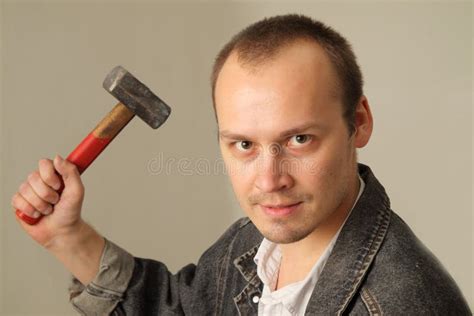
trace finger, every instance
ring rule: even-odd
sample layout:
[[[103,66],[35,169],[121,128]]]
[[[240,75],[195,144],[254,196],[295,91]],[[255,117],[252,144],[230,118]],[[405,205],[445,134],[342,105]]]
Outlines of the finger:
[[[35,171],[28,176],[28,181],[30,185],[36,194],[43,200],[51,204],[55,204],[58,202],[59,198],[59,194],[44,182],[43,181],[38,171]]]
[[[36,218],[40,216],[40,212],[39,212],[27,201],[17,192],[12,198],[11,204],[16,209],[14,210],[19,210],[24,213],[30,217]]]
[[[55,168],[62,177],[64,182],[65,188],[61,196],[65,198],[76,198],[84,194],[84,187],[78,170],[76,166],[72,163],[68,161],[57,155],[53,162]]]
[[[59,189],[61,185],[61,181],[60,177],[56,174],[56,172],[54,168],[53,161],[49,159],[41,159],[38,163],[39,168],[39,172],[42,179],[46,184],[55,190]]]
[[[25,182],[20,185],[19,192],[24,199],[29,203],[38,211],[46,215],[50,213],[52,210],[52,206],[48,203],[41,199],[34,191],[29,182]]]

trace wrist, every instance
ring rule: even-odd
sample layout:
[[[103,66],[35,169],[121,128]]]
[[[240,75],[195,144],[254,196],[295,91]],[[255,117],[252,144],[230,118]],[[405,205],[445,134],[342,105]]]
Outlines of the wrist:
[[[78,226],[64,234],[58,235],[55,240],[45,248],[54,255],[84,286],[93,280],[99,269],[101,256],[105,246],[105,239],[88,224],[82,221]]]
[[[92,229],[88,224],[81,219],[75,224],[66,228],[61,229],[53,238],[43,245],[49,252],[60,252],[66,250],[70,250],[75,247],[87,242],[87,240],[93,236]]]

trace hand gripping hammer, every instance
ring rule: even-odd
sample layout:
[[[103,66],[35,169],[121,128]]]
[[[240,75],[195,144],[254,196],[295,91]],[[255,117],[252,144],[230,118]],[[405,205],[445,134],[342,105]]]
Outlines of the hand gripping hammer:
[[[117,66],[107,75],[102,86],[120,101],[100,122],[90,134],[86,136],[83,140],[69,155],[66,159],[76,165],[81,175],[87,168],[99,155],[136,114],[138,116],[154,129],[160,127],[167,119],[171,112],[170,107],[166,104],[147,87],[121,66]],[[31,225],[35,225],[43,217],[33,218],[28,216],[20,210],[16,210],[16,215],[25,222]],[[63,181],[58,191],[59,195],[64,189]]]

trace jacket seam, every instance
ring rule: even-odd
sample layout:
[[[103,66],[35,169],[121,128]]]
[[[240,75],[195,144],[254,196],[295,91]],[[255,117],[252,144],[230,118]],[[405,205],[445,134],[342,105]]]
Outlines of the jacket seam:
[[[361,281],[365,276],[372,261],[383,240],[388,228],[390,220],[390,209],[387,207],[381,211],[381,219],[376,231],[375,231],[373,239],[368,249],[367,254],[364,258],[361,264],[361,267],[356,278],[353,283],[353,285],[346,298],[337,313],[337,315],[342,315],[344,311],[347,307],[349,303],[354,296],[359,286]]]
[[[252,270],[249,272],[245,271],[244,267],[241,265],[241,261],[248,259],[251,256],[255,256],[261,243],[262,242],[259,242],[249,250],[242,255],[238,257],[233,261],[234,265],[238,270],[247,282],[250,282],[254,277],[257,273],[256,270]]]
[[[364,286],[361,290],[360,295],[369,313],[369,315],[378,316],[384,315],[381,308],[380,305],[373,294],[369,291],[369,289]]]
[[[261,292],[259,288],[258,289],[258,285],[260,282],[259,276],[255,274],[242,290],[237,296],[233,297],[234,304],[239,313],[239,315],[242,315],[241,311],[239,307],[239,302],[246,297],[248,298],[253,295],[257,293],[260,297],[261,296]],[[250,290],[254,289],[254,291]]]
[[[118,299],[121,298],[123,293],[119,292],[100,286],[93,282],[92,282],[87,286],[86,287],[86,291],[87,291],[92,294],[105,297],[114,299]]]
[[[219,315],[223,306],[222,301],[223,303],[224,292],[223,288],[225,283],[229,268],[230,256],[234,243],[241,229],[246,223],[244,225],[240,225],[229,244],[225,253],[222,258],[222,263],[219,270],[218,274],[217,287],[217,291],[218,295],[216,295],[216,310],[215,315]]]
[[[225,254],[219,261],[217,275],[217,293],[221,293],[222,285],[223,282],[221,277],[224,269],[225,269],[225,264],[226,260],[225,259]],[[214,315],[218,316],[221,311],[222,307],[223,295],[216,295],[215,306],[216,306]]]

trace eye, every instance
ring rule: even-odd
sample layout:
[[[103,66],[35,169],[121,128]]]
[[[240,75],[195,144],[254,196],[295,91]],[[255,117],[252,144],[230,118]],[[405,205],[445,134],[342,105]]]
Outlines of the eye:
[[[310,135],[306,135],[302,134],[304,135],[296,135],[291,137],[289,141],[289,146],[292,147],[300,147],[310,142],[312,138]]]
[[[247,141],[243,140],[245,141],[239,141],[235,142],[235,145],[238,150],[243,152],[247,151],[251,149],[253,144],[252,143],[251,141]]]

